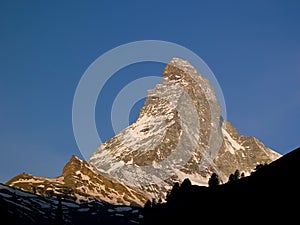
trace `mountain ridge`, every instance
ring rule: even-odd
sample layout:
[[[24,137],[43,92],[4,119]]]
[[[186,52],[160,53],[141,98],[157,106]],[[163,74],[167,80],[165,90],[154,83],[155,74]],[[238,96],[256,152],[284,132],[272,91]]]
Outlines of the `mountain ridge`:
[[[23,173],[13,178],[6,183],[7,185],[20,188],[22,190],[27,191],[45,196],[54,196],[61,195],[68,199],[74,200],[78,202],[83,201],[101,200],[113,204],[121,204],[141,206],[147,199],[144,195],[137,190],[132,189],[104,176],[97,173],[94,170],[86,161],[80,159],[76,156],[72,154],[70,161],[63,167],[62,175],[55,178],[46,178]]]
[[[222,120],[221,109],[213,88],[209,81],[204,77],[187,61],[174,57],[166,66],[163,72],[162,83],[157,85],[154,89],[149,90],[145,103],[140,112],[139,118],[132,124],[123,130],[114,137],[99,146],[89,159],[89,163],[101,172],[106,172],[120,181],[131,186],[137,186],[142,189],[150,189],[154,198],[164,197],[166,188],[170,188],[170,184],[188,177],[196,184],[207,185],[208,179],[212,172],[217,172],[222,182],[226,182],[228,176],[238,168],[248,174],[258,163],[269,163],[282,155],[268,148],[257,139],[253,137],[246,137],[238,133],[229,122]]]
[[[164,199],[168,191],[174,182],[181,181],[187,177],[191,180],[193,184],[207,186],[210,175],[214,172],[218,174],[222,183],[226,182],[229,175],[238,169],[248,175],[257,164],[270,162],[280,157],[280,154],[268,148],[264,144],[254,137],[247,137],[242,135],[227,121],[223,121],[221,114],[221,109],[212,86],[208,80],[204,77],[187,61],[174,57],[166,66],[163,72],[162,84],[157,84],[155,88],[149,91],[144,105],[137,120],[114,137],[99,146],[88,161],[81,160],[73,155],[64,168],[61,176],[54,178],[46,178],[25,174],[21,174],[8,181],[8,185],[47,196],[61,194],[75,201],[99,199],[114,204],[137,205],[141,206],[149,199]]]

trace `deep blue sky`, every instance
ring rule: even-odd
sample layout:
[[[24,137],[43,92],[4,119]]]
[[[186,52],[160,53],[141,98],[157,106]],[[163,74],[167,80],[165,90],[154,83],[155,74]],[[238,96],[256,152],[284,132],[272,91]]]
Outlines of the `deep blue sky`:
[[[82,157],[73,135],[72,124],[72,103],[77,84],[88,66],[100,55],[113,48],[128,42],[151,39],[169,41],[185,46],[200,56],[213,71],[223,91],[227,107],[227,119],[245,136],[255,136],[267,146],[283,154],[299,146],[300,103],[300,4],[296,1],[172,1],[0,1],[0,8],[0,182],[6,182],[12,177],[22,172],[43,176],[54,177],[60,174],[63,167],[73,154]],[[100,95],[97,107],[97,122],[98,130],[102,138],[108,138],[112,135],[109,129],[105,127],[105,122],[109,121],[109,113],[102,113],[102,109],[109,112],[109,97]],[[148,65],[126,70],[124,74],[138,71],[138,75],[152,71],[161,71],[162,65]],[[115,83],[123,81],[119,77]]]

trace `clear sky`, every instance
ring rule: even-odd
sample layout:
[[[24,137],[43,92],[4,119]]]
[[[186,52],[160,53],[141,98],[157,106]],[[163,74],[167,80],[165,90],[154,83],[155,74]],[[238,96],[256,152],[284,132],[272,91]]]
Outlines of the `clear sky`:
[[[1,0],[0,5],[0,182],[6,182],[12,177],[23,172],[41,176],[52,177],[60,175],[63,167],[73,154],[83,158],[75,142],[72,126],[72,109],[73,97],[79,80],[91,63],[105,52],[122,44],[134,41],[151,39],[169,41],[182,45],[199,55],[212,70],[222,89],[227,108],[227,118],[243,135],[256,137],[269,147],[283,155],[299,146],[300,100],[300,1],[133,1],[7,1]],[[98,131],[103,140],[113,136],[110,122],[110,107],[119,87],[129,82],[125,75],[130,73],[132,79],[152,72],[161,75],[163,65],[149,63],[142,66],[137,65],[126,69],[111,80],[106,92],[98,98],[96,109],[96,118]],[[132,110],[131,121],[133,121],[142,102]]]

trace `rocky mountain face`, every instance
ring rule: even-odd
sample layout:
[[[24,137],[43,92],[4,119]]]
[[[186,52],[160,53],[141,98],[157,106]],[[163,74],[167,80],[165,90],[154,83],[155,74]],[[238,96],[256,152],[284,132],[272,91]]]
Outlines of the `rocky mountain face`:
[[[17,176],[7,182],[7,185],[19,188],[19,189],[40,195],[51,197],[55,197],[59,195],[66,199],[73,200],[77,202],[100,200],[113,204],[120,205],[122,204],[140,206],[146,201],[148,196],[125,185],[108,178],[98,173],[86,162],[73,155],[71,159],[66,165],[63,170],[62,175],[56,178],[49,178],[39,177],[24,173]]]
[[[181,181],[187,177],[195,184],[206,185],[210,176],[214,171],[218,174],[222,182],[226,182],[229,175],[238,169],[248,175],[257,164],[268,163],[281,156],[264,145],[254,137],[247,137],[240,135],[230,123],[222,119],[220,106],[210,82],[206,79],[188,62],[174,57],[165,68],[163,75],[162,84],[158,84],[153,90],[149,90],[145,103],[136,122],[122,131],[110,140],[102,144],[93,154],[90,159],[90,164],[94,166],[97,170],[110,176],[129,186],[137,187],[155,197],[161,197],[174,181]]]
[[[52,179],[37,177],[23,173],[11,180],[6,184],[43,195],[54,194],[63,194],[77,200],[84,199],[100,199],[114,204],[137,205],[143,205],[147,199],[156,198],[165,199],[166,194],[171,188],[175,181],[181,182],[188,177],[194,184],[206,186],[211,173],[216,172],[223,183],[227,182],[229,175],[237,169],[247,175],[259,164],[269,163],[282,156],[268,148],[256,138],[243,136],[228,122],[223,120],[220,106],[213,88],[208,80],[201,75],[189,62],[174,57],[166,66],[163,72],[162,83],[157,85],[154,90],[149,90],[145,103],[136,122],[126,128],[110,140],[100,145],[90,158],[89,164],[74,157],[69,162],[64,168],[62,176]]]

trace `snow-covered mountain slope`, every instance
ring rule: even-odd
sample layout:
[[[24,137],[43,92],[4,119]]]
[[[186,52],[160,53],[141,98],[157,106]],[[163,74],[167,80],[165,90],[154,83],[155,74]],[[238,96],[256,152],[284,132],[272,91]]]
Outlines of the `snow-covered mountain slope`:
[[[85,201],[102,200],[109,203],[122,205],[121,204],[141,206],[150,197],[140,192],[100,174],[95,172],[93,168],[86,162],[73,155],[71,159],[66,165],[63,170],[62,175],[56,178],[49,178],[39,177],[24,173],[17,176],[8,181],[7,185],[19,188],[22,190],[45,196],[52,196],[61,195],[68,199],[74,200],[78,202]]]
[[[133,187],[137,187],[156,197],[162,197],[175,181],[181,181],[187,177],[195,184],[206,185],[210,176],[214,171],[218,174],[222,182],[226,182],[230,174],[238,169],[246,174],[250,173],[257,164],[268,163],[280,157],[279,154],[263,145],[260,141],[253,137],[247,137],[240,135],[230,123],[222,120],[221,109],[213,88],[208,80],[201,75],[189,62],[174,57],[163,72],[162,84],[158,84],[153,90],[149,90],[145,103],[136,122],[126,128],[110,140],[100,145],[98,149],[93,153],[89,161],[99,172],[106,173],[120,182]]]
[[[223,121],[221,114],[221,109],[213,88],[208,80],[201,75],[190,63],[181,59],[174,58],[166,66],[163,72],[162,83],[157,85],[153,90],[149,90],[145,103],[137,120],[110,140],[100,145],[92,155],[88,163],[74,156],[64,168],[62,176],[50,179],[26,174],[21,174],[10,180],[7,184],[31,192],[46,196],[62,194],[69,198],[77,201],[99,199],[114,204],[137,205],[144,205],[147,199],[156,198],[165,199],[167,193],[176,181],[182,182],[185,178],[189,178],[193,184],[207,186],[210,175],[214,172],[218,174],[222,183],[227,182],[229,175],[237,169],[246,175],[250,174],[257,164],[271,163],[282,155],[268,148],[256,138],[243,136],[227,121]]]
[[[143,213],[139,207],[127,206],[117,206],[105,202],[99,201],[82,202],[80,203],[61,198],[61,208],[59,208],[59,200],[56,198],[46,197],[19,190],[6,185],[0,184],[0,217],[3,223],[8,224],[36,225],[71,224],[75,225],[88,224],[92,225],[101,224],[123,225],[126,224],[139,224],[143,217]],[[64,223],[60,223],[61,219]],[[58,217],[59,214],[61,218]]]

